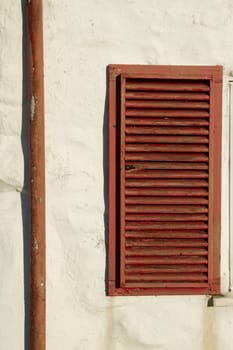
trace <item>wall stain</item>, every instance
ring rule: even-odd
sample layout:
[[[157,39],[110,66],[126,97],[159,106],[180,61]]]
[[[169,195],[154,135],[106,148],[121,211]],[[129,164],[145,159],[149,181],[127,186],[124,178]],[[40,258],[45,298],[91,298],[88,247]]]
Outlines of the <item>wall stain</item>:
[[[207,306],[207,298],[203,307],[203,350],[218,350],[218,348],[217,343],[218,345],[215,329],[216,329],[215,312],[215,308],[211,306]]]
[[[106,308],[106,326],[105,341],[105,345],[103,350],[115,350],[115,341],[114,339],[115,329],[114,308],[114,298],[110,297],[109,300],[109,307]]]

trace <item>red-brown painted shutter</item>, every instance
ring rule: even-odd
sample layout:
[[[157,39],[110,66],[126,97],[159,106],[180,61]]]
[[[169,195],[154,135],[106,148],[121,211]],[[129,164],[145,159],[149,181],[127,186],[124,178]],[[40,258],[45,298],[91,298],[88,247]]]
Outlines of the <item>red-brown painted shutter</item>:
[[[109,67],[110,121],[109,126],[110,150],[109,197],[109,294],[216,294],[220,292],[219,262],[220,250],[220,196],[221,158],[221,101],[222,71],[221,67],[131,66],[114,65]]]

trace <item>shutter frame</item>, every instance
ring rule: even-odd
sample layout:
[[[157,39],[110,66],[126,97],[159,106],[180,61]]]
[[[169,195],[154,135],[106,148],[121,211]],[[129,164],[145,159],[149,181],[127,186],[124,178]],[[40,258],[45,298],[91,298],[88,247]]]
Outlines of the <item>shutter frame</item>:
[[[108,249],[108,295],[129,295],[198,294],[220,294],[220,243],[221,221],[221,121],[222,99],[222,66],[155,66],[133,65],[108,65],[108,74],[109,114],[109,222]],[[125,230],[125,204],[123,200],[126,180],[124,163],[125,143],[125,100],[125,90],[126,79],[167,79],[177,81],[186,79],[194,82],[202,80],[210,82],[209,137],[209,198],[208,231],[208,283],[197,282],[195,286],[187,280],[183,284],[172,282],[147,284],[142,282],[138,283],[125,283],[125,234],[122,234]]]

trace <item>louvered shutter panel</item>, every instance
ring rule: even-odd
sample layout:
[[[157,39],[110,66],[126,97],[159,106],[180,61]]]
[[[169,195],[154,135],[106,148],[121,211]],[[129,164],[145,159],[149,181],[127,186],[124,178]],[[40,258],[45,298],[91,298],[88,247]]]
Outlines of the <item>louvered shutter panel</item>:
[[[109,219],[109,294],[215,294],[220,292],[219,264],[220,236],[220,185],[221,163],[221,93],[222,71],[220,67],[116,66],[110,66],[110,122],[109,126],[110,134]]]

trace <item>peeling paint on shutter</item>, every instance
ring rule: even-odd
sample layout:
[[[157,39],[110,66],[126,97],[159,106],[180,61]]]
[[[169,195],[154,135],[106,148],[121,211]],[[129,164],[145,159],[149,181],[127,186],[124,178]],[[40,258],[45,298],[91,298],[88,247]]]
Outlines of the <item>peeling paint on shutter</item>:
[[[221,67],[114,66],[109,67],[110,109],[110,132],[109,223],[109,294],[215,294],[220,292],[219,263],[220,231],[220,184],[221,162]],[[116,123],[117,127],[114,131],[112,125]]]

